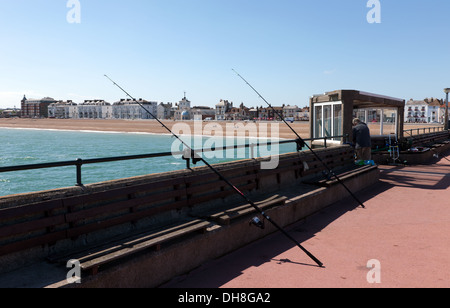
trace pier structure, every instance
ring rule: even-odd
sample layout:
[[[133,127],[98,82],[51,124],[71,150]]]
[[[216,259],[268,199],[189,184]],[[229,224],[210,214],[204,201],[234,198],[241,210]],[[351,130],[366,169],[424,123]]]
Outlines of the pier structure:
[[[268,224],[254,222],[263,220],[252,206],[243,202],[219,176],[206,167],[191,168],[188,163],[186,170],[175,171],[86,185],[79,181],[77,186],[28,194],[0,197],[0,287],[158,287],[207,263],[274,233],[278,230]],[[384,192],[380,189],[380,173],[394,187],[407,183],[431,193],[435,189],[448,190],[448,174],[445,163],[433,172],[411,166],[405,166],[405,162],[420,164],[446,160],[450,149],[449,130],[430,131],[422,134],[403,133],[404,100],[352,90],[341,90],[311,97],[311,133],[313,138],[324,138],[323,142],[313,141],[314,154],[311,150],[279,155],[279,163],[276,169],[262,169],[261,164],[269,158],[254,158],[215,165],[218,171],[282,227],[289,227],[319,216],[335,203],[344,214],[359,208],[358,202],[350,198],[342,183],[354,193],[365,196],[365,201],[376,200]],[[354,117],[361,117],[372,125],[373,156],[375,161],[384,166],[355,164],[353,147],[335,136],[351,136],[351,122]],[[429,186],[409,180],[410,174],[429,175],[438,179],[439,184]],[[405,193],[399,191],[388,197],[394,208],[402,200],[399,196]],[[368,244],[359,242],[347,248],[356,254]],[[68,280],[68,274],[79,269],[78,283]],[[318,270],[306,256],[300,263]],[[329,175],[328,169],[332,169],[341,182]],[[397,160],[392,160],[393,148],[398,150]],[[373,187],[376,192],[367,194]],[[314,245],[307,247],[314,252]],[[313,232],[320,233],[320,227]]]

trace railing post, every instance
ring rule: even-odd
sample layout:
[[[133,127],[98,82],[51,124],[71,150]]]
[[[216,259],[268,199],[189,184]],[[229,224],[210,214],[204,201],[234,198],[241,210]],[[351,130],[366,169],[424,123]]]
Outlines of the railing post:
[[[255,158],[254,153],[255,144],[253,143],[251,143],[250,146],[250,158],[253,159]]]
[[[83,186],[82,182],[81,169],[81,168],[83,164],[83,160],[79,158],[76,161],[76,178],[77,182],[76,186]]]

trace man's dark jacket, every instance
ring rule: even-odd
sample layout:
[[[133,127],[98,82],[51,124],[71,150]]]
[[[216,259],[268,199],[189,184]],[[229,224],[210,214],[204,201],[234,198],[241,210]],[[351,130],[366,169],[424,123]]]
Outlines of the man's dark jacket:
[[[366,124],[361,122],[362,123],[360,123],[353,127],[353,143],[355,144],[355,148],[358,148],[371,147],[371,144],[370,131],[367,125]]]

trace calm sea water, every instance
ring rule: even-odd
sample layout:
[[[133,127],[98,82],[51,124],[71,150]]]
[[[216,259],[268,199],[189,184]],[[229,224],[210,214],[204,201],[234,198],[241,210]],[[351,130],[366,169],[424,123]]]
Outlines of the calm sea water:
[[[0,167],[63,161],[73,161],[78,158],[87,159],[153,153],[171,152],[172,148],[181,149],[182,147],[176,147],[175,138],[167,135],[120,133],[86,132],[40,130],[22,129],[6,129],[0,128]],[[82,176],[83,184],[88,184],[110,180],[183,169],[187,166],[185,161],[178,157],[169,156],[164,157],[86,165],[82,166]],[[76,182],[75,166],[46,169],[0,173],[0,196],[74,186]],[[248,151],[244,153],[236,150],[231,152],[224,152],[220,155],[209,154],[205,159],[211,164],[250,157]],[[183,139],[197,149],[199,144],[211,146],[211,138],[198,141],[185,138]],[[280,145],[280,152],[294,152],[294,145]],[[223,140],[222,142],[215,142],[215,146],[227,145],[228,141]],[[233,141],[241,144],[250,140]],[[271,147],[266,147],[266,153],[272,151]],[[197,167],[203,164],[198,162]],[[265,152],[260,152],[263,157]]]

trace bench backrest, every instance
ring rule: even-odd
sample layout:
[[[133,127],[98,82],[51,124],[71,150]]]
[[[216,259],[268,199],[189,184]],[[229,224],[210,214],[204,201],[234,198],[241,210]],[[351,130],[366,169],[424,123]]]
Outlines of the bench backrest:
[[[412,136],[410,139],[412,139],[412,147],[419,146],[425,146],[434,143],[438,143],[439,141],[448,140],[450,136],[448,131],[440,131],[442,132],[437,132],[431,133]]]

